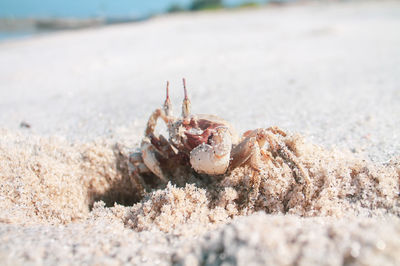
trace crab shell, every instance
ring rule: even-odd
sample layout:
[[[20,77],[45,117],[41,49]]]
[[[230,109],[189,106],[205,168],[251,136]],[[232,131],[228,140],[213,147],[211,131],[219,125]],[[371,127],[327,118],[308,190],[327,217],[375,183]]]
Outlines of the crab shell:
[[[237,134],[231,124],[223,119],[213,115],[200,114],[198,115],[193,115],[185,119],[178,120],[169,126],[170,141],[181,151],[189,155],[191,167],[197,172],[212,175],[217,175],[224,174],[227,170],[229,166],[232,146],[237,144],[239,139]]]

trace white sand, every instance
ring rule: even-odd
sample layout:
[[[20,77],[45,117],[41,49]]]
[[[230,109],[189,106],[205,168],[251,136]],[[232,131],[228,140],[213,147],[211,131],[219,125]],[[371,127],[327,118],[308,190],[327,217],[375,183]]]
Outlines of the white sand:
[[[147,265],[179,263],[190,265],[206,263],[255,264],[363,264],[376,265],[400,263],[399,175],[400,149],[400,2],[377,1],[303,5],[275,8],[167,16],[140,23],[53,34],[30,39],[0,43],[0,208],[0,264],[119,264],[128,262]],[[115,142],[131,151],[138,147],[148,115],[163,102],[165,81],[170,79],[172,98],[178,112],[182,96],[181,77],[187,77],[194,112],[216,114],[232,122],[241,131],[275,125],[306,136],[306,145],[296,154],[312,176],[314,198],[310,202],[288,192],[293,184],[286,168],[267,171],[268,180],[261,179],[257,197],[249,212],[226,201],[230,194],[210,203],[205,188],[199,190],[168,188],[151,195],[132,207],[134,186],[117,166],[123,163],[116,152]],[[222,187],[234,187],[240,195],[251,196],[237,187],[248,174],[242,169],[233,174],[238,178],[223,181]],[[99,202],[91,213],[88,206],[98,199],[124,202],[128,207],[103,208]],[[309,143],[316,143],[326,148],[337,147],[345,151],[323,150]],[[288,194],[290,199],[285,208],[279,205]],[[30,124],[30,129],[18,127],[23,120]],[[220,210],[206,204],[219,204]],[[278,176],[289,177],[281,182]],[[264,206],[261,199],[268,199]]]

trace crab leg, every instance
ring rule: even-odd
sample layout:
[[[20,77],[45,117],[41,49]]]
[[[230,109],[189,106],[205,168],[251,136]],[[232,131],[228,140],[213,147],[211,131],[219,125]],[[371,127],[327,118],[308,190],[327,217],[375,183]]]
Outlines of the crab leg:
[[[265,129],[258,129],[246,132],[242,135],[245,137],[232,151],[230,169],[233,169],[249,161],[251,165],[257,169],[261,162],[261,148],[264,146],[265,142],[268,142],[271,150],[275,155],[278,155],[288,162],[292,162],[289,164],[297,167],[301,175],[307,179],[307,175],[301,165],[296,159],[290,150],[285,145],[281,144],[275,135],[287,136],[285,132],[276,127],[272,127]]]
[[[227,170],[231,171],[239,166],[244,164],[250,160],[250,165],[254,168],[258,170],[258,166],[260,161],[260,149],[258,143],[257,145],[256,137],[252,136],[246,138],[236,146],[232,149],[230,162],[229,169]]]
[[[308,172],[304,169],[302,164],[298,160],[296,156],[290,151],[286,145],[282,145],[276,141],[276,137],[272,135],[272,137],[268,139],[272,152],[278,155],[285,160],[287,164],[291,169],[293,173],[296,182],[303,185],[303,193],[307,201],[311,199],[311,180]]]
[[[145,132],[145,137],[141,144],[141,158],[143,161],[143,165],[139,165],[144,169],[146,167],[151,172],[158,176],[162,181],[166,183],[167,179],[164,174],[160,163],[159,159],[164,158],[168,158],[176,155],[176,152],[166,139],[161,135],[157,137],[154,133],[159,117],[169,126],[175,119],[172,115],[172,105],[169,96],[169,83],[167,80],[166,89],[166,97],[162,110],[160,107],[154,111],[149,118]]]
[[[149,168],[145,165],[142,157],[142,153],[138,152],[137,152],[135,153],[134,153],[129,156],[130,170],[131,172],[135,172],[139,174],[145,173],[149,173],[151,172]]]
[[[280,143],[280,142],[276,135],[286,136],[285,132],[276,127],[272,127],[267,129],[258,129],[246,132],[244,135],[245,139],[241,142],[232,150],[231,161],[229,168],[231,170],[245,163],[249,162],[250,166],[258,170],[261,165],[261,155],[264,155],[261,150],[266,141],[269,143],[270,149],[273,157],[279,156],[286,162],[293,172],[297,183],[304,183],[306,197],[309,197],[308,188],[311,182],[309,175],[293,153],[285,144]],[[269,157],[266,153],[265,155]]]
[[[156,149],[151,143],[150,139],[148,138],[144,138],[141,145],[142,155],[143,162],[150,171],[159,177],[163,182],[167,183],[167,179],[163,173],[158,159],[157,158],[157,154],[160,154],[159,153]]]
[[[144,164],[142,156],[143,155],[139,152],[135,152],[137,153],[134,153],[129,156],[128,167],[129,174],[130,176],[134,176],[136,178],[132,178],[132,181],[135,183],[139,190],[143,190],[146,188],[146,184],[140,174],[147,173],[151,172],[149,168]]]
[[[136,152],[131,154],[130,154],[129,158],[129,162],[130,162],[135,165],[135,164],[139,163],[143,163],[142,157],[140,152]]]
[[[307,172],[303,167],[303,165],[299,162],[297,158],[293,153],[286,145],[282,144],[277,140],[276,136],[271,134],[272,133],[278,132],[279,135],[283,131],[274,131],[278,128],[270,128],[266,130],[271,131],[269,132],[264,132],[267,141],[268,141],[273,154],[277,155],[284,159],[295,174],[296,182],[300,183],[304,182],[307,186],[311,184],[311,180]],[[286,134],[282,135],[286,137]]]
[[[261,159],[261,155],[267,156],[261,149],[264,145],[267,140],[269,141],[271,137],[269,131],[280,134],[286,137],[286,133],[274,127],[270,127],[272,128],[263,129],[249,130],[243,134],[244,139],[237,145],[233,149],[231,155],[231,163],[228,170],[232,170],[237,167],[248,162],[253,169],[258,170],[262,164]]]

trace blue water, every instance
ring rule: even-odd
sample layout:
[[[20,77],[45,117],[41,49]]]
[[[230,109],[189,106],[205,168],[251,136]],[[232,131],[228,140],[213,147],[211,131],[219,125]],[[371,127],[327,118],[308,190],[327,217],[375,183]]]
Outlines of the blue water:
[[[124,17],[145,17],[152,14],[163,13],[173,4],[179,4],[187,7],[193,0],[0,0],[0,18],[33,18],[66,17],[79,18],[102,17],[109,17],[113,18]],[[250,0],[225,0],[224,5],[233,6]],[[251,2],[266,2],[266,0],[257,0]]]
[[[193,0],[0,0],[0,18],[22,19],[27,18],[78,18],[78,19],[99,17],[111,19],[142,19],[152,15],[166,12],[171,5],[176,4],[186,8],[191,4]],[[8,39],[23,38],[43,33],[44,32],[33,29],[0,30],[0,42]],[[264,3],[269,0],[224,0],[223,3],[227,6],[233,6],[248,2],[253,2]]]

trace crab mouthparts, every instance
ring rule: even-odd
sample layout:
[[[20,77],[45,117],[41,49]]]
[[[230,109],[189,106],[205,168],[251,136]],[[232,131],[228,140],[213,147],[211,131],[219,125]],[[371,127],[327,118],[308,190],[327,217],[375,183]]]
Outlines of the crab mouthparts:
[[[190,149],[192,149],[196,147],[201,144],[206,143],[207,145],[209,141],[213,134],[212,131],[213,130],[207,129],[202,132],[204,133],[199,134],[188,132],[187,131],[183,134],[185,134],[187,138],[187,143]]]

